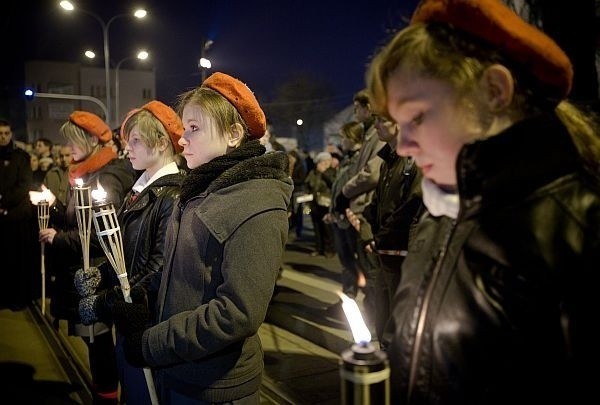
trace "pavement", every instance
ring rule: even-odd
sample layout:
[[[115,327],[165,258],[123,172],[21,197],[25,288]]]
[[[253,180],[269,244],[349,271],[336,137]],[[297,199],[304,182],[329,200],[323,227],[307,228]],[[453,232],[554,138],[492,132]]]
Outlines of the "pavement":
[[[291,231],[284,257],[282,271],[266,319],[258,332],[263,344],[265,368],[261,393],[261,404],[340,404],[339,354],[352,345],[352,337],[343,313],[326,309],[340,300],[335,292],[341,290],[340,276],[342,267],[336,257],[312,256],[313,242],[311,228],[307,226],[302,238],[297,238]],[[66,325],[60,325],[59,332],[55,333],[48,314],[42,317],[38,303],[20,311],[0,309],[0,392],[12,392],[22,398],[27,395],[37,396],[31,403],[47,403],[38,400],[37,394],[53,398],[53,403],[80,404],[90,403],[90,377],[85,344],[78,338],[66,336]],[[362,306],[360,293],[357,302]]]
[[[338,302],[339,298],[336,292],[341,290],[341,265],[336,257],[313,256],[313,242],[311,228],[305,229],[304,238],[297,238],[291,231],[284,256],[282,271],[264,324],[260,331],[260,335],[265,353],[265,370],[263,380],[263,393],[273,390],[279,397],[274,401],[265,403],[311,404],[340,404],[339,353],[352,345],[352,338],[346,321],[341,311],[329,312],[327,308]]]

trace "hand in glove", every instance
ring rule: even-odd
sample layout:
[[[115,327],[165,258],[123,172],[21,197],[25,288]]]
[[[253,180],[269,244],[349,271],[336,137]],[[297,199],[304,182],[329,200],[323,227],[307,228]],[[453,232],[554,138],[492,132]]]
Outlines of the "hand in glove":
[[[120,288],[115,286],[101,291],[97,294],[82,298],[79,303],[79,313],[81,321],[85,325],[89,325],[95,322],[109,320],[112,316],[111,310],[116,301],[124,301],[123,295]]]
[[[80,297],[88,297],[96,293],[96,290],[100,284],[102,280],[101,271],[96,267],[90,267],[87,269],[83,269],[81,268],[77,270],[74,276],[74,283],[77,291]]]
[[[135,300],[138,297],[134,297],[134,303],[127,303],[123,301],[116,301],[112,308],[112,312],[117,331],[123,336],[123,346],[126,359],[133,367],[143,367],[147,365],[143,355],[142,342],[142,336],[148,325],[150,317],[147,302]]]

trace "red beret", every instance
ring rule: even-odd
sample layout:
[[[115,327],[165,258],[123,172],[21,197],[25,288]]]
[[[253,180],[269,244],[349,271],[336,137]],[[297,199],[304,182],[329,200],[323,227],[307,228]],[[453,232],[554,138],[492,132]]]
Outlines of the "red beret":
[[[183,147],[178,144],[178,142],[182,135],[184,130],[181,120],[173,109],[159,101],[153,100],[146,104],[140,108],[137,108],[130,111],[122,122],[120,131],[122,138],[126,140],[124,131],[126,123],[133,115],[142,110],[147,110],[162,123],[169,136],[176,153],[179,153],[183,151]]]
[[[543,32],[526,22],[499,0],[422,0],[411,18],[411,24],[416,23],[441,22],[449,24],[459,29],[488,42],[507,56],[525,67],[553,95],[563,98],[567,96],[571,88],[573,77],[573,69],[569,58],[557,44]]]
[[[112,132],[109,126],[98,116],[92,113],[84,111],[75,111],[69,116],[69,120],[74,124],[81,128],[91,135],[97,137],[102,144],[106,143],[112,139]]]
[[[210,88],[216,91],[226,98],[237,110],[245,122],[252,138],[257,139],[262,137],[266,130],[266,119],[265,115],[253,93],[248,86],[237,79],[220,72],[216,72],[210,76],[203,82],[202,86]]]

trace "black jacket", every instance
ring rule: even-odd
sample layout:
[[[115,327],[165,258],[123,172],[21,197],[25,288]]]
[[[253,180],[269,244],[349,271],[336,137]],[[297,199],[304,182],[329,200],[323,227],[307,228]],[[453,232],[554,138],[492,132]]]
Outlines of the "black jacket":
[[[521,122],[494,137],[463,147],[457,162],[460,209],[457,219],[427,216],[420,222],[402,269],[403,279],[396,293],[394,311],[395,333],[390,351],[394,403],[423,404],[486,404],[583,403],[582,398],[593,396],[600,338],[596,323],[600,307],[597,295],[600,255],[600,189],[598,179],[586,173],[567,131],[555,116],[544,116]]]
[[[414,163],[410,162],[408,158],[398,156],[387,143],[377,154],[384,160],[381,167],[379,181],[372,200],[365,210],[363,214],[368,223],[361,224],[361,233],[372,234],[376,245],[376,249],[380,251],[406,251],[408,248],[409,232],[423,210],[421,187],[422,174]],[[380,254],[381,263],[385,271],[400,271],[399,267],[395,268],[395,263],[401,263],[397,256]]]
[[[151,285],[152,274],[161,272],[164,265],[164,247],[166,231],[176,200],[179,196],[183,174],[170,174],[157,179],[142,191],[132,204],[128,202],[131,197],[131,191],[127,194],[125,201],[118,213],[119,222],[122,229],[125,262],[131,288],[139,284],[148,292],[158,291],[160,278],[155,279],[156,285]],[[113,271],[113,285],[119,286],[116,275]]]

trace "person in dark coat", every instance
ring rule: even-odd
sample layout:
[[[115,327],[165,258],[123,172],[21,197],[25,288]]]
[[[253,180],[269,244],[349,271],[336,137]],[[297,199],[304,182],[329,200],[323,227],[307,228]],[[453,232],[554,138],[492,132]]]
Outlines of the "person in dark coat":
[[[93,324],[94,343],[90,343],[90,328],[82,324],[78,312],[79,297],[74,285],[74,273],[81,267],[82,251],[75,211],[75,197],[71,187],[66,208],[56,198],[50,209],[51,222],[62,224],[60,229],[53,226],[39,232],[39,240],[45,242],[49,247],[48,251],[53,258],[56,279],[52,290],[50,310],[55,320],[64,319],[68,321],[69,334],[83,337],[87,344],[91,371],[94,385],[94,397],[96,401],[116,403],[118,382],[114,347],[110,324],[99,322]],[[69,169],[69,181],[72,187],[77,179],[81,179],[84,185],[88,185],[93,189],[98,188],[98,183],[107,193],[107,201],[111,201],[117,207],[121,205],[126,194],[133,184],[135,173],[130,167],[122,164],[113,149],[104,145],[113,137],[110,129],[97,115],[84,111],[74,111],[60,129],[61,134],[72,149],[73,161]],[[90,249],[90,264],[95,267],[104,261],[104,254],[99,247]]]
[[[286,154],[282,152],[265,153],[266,149],[259,141],[265,130],[265,116],[252,92],[245,84],[230,76],[219,72],[208,77],[201,86],[181,95],[180,106],[185,131],[179,142],[190,171],[183,181],[180,199],[171,219],[166,238],[165,255],[166,259],[154,315],[143,300],[133,304],[115,303],[113,313],[118,328],[123,331],[125,354],[132,365],[153,367],[160,403],[231,403],[258,404],[263,364],[263,356],[258,330],[265,317],[282,261],[282,256],[288,233],[287,209],[292,191]]]
[[[3,278],[0,284],[0,307],[8,307],[14,310],[23,309],[31,299],[32,270],[34,266],[33,258],[37,256],[31,252],[39,245],[32,236],[35,218],[32,217],[32,211],[28,196],[32,181],[32,173],[29,154],[14,145],[11,123],[0,118],[0,256],[7,260],[11,258],[15,258],[12,266],[4,265],[2,273]]]
[[[367,79],[378,109],[400,127],[396,151],[402,156],[412,156],[423,172],[422,191],[428,213],[421,219],[409,245],[393,310],[395,328],[390,348],[392,402],[412,405],[481,404],[585,403],[596,396],[598,355],[598,296],[600,252],[600,145],[598,121],[566,100],[573,81],[573,68],[566,54],[549,36],[524,21],[500,0],[423,0],[415,12],[408,27],[399,32],[373,59]]]
[[[315,250],[310,254],[313,256],[328,256],[333,255],[334,248],[331,224],[325,222],[323,219],[328,212],[331,205],[331,188],[336,176],[336,170],[331,167],[332,158],[330,152],[319,152],[315,158],[315,168],[308,173],[304,182],[305,186],[306,192],[313,195],[313,199],[310,203],[311,217],[313,224],[315,244]]]
[[[367,235],[360,239],[365,240],[364,248],[368,251],[376,254],[379,261],[379,269],[376,280],[377,289],[375,325],[381,349],[387,349],[390,339],[389,323],[394,294],[401,278],[401,266],[408,252],[409,234],[424,209],[421,194],[421,182],[422,176],[412,157],[402,157],[397,155],[396,151],[398,128],[395,123],[377,115],[375,125],[379,139],[387,144],[377,153],[382,160],[379,180],[371,202],[364,210],[362,219],[349,210],[348,218],[360,234]]]
[[[126,142],[125,149],[127,158],[131,161],[133,169],[142,173],[127,195],[117,214],[122,234],[126,269],[130,287],[134,289],[141,287],[153,296],[151,301],[155,302],[160,280],[157,274],[161,273],[165,262],[164,249],[167,227],[176,201],[179,196],[183,174],[178,167],[174,157],[184,149],[178,143],[184,129],[176,112],[166,105],[156,100],[130,112],[122,123],[121,136]],[[112,319],[111,309],[116,300],[123,300],[123,295],[116,274],[110,270],[110,282],[102,283],[108,286],[82,299],[79,304],[79,311],[82,321],[86,325]],[[118,328],[116,336],[117,362],[121,387],[121,400],[129,405],[148,404],[151,400],[142,370],[129,364],[124,357],[122,345],[122,336]]]

